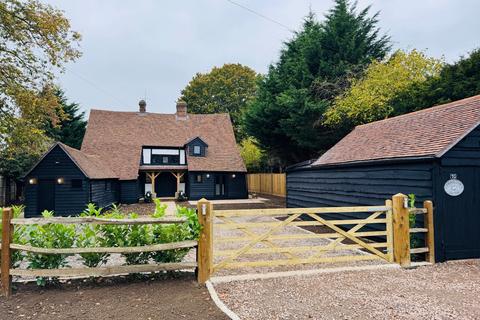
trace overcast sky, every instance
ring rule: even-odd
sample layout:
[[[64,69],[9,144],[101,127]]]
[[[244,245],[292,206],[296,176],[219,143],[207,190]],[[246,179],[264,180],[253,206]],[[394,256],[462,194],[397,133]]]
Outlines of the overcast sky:
[[[286,27],[297,31],[310,7],[320,20],[332,4],[332,0],[234,0],[239,3],[282,24],[277,24],[239,7],[226,0],[134,0],[78,0],[74,1],[44,0],[65,12],[71,22],[72,28],[82,34],[81,49],[84,55],[76,62],[68,65],[66,73],[59,77],[59,83],[65,90],[69,99],[78,102],[86,112],[92,108],[114,110],[133,111],[138,109],[138,101],[146,96],[148,112],[174,113],[175,103],[181,91],[196,72],[207,72],[214,66],[220,66],[226,63],[240,63],[248,66],[260,73],[266,73],[269,64],[276,60],[283,42],[293,36]],[[380,11],[380,28],[391,36],[395,48],[410,49],[415,48],[425,50],[432,56],[443,57],[450,62],[480,46],[480,0],[359,0],[359,8],[372,4],[372,12]]]

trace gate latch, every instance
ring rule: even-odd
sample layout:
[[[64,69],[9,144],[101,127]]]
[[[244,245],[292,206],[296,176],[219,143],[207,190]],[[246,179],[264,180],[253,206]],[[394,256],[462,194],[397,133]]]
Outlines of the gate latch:
[[[202,204],[202,215],[205,216],[206,216],[206,204]]]

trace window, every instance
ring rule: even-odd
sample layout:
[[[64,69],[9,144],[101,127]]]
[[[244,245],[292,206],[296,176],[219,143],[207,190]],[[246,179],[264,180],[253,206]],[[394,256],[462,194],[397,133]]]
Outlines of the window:
[[[203,175],[201,174],[197,174],[195,177],[195,182],[198,183],[202,183],[203,181]]]
[[[168,156],[163,156],[162,162],[165,164],[168,164],[169,160],[168,162]]]
[[[193,154],[196,155],[201,155],[201,147],[197,145],[196,144],[193,148]]]
[[[72,179],[71,182],[71,187],[74,188],[82,188],[83,182],[81,179]]]

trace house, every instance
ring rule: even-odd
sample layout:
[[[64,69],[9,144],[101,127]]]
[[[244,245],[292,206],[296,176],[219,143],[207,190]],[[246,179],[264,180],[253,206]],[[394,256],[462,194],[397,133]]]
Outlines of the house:
[[[458,101],[356,127],[353,131],[319,158],[315,160],[292,166],[287,171],[287,207],[379,205],[396,193],[415,194],[419,205],[422,200],[432,200],[434,204],[435,244],[437,261],[480,257],[480,191],[480,95]]]
[[[57,142],[25,176],[26,184],[26,216],[35,216],[45,209],[52,210],[59,215],[71,215],[80,213],[88,202],[93,202],[102,207],[117,203],[135,203],[149,191],[155,196],[172,198],[183,191],[189,199],[230,199],[247,197],[246,176],[246,169],[237,147],[229,114],[188,114],[186,102],[178,102],[176,114],[160,114],[146,112],[146,103],[141,100],[138,112],[122,112],[98,110],[91,110],[86,133],[80,151]]]

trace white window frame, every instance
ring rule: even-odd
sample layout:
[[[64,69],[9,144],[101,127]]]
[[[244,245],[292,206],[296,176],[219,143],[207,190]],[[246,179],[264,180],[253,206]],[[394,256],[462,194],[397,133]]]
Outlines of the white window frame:
[[[201,155],[201,146],[198,145],[194,145],[193,148],[193,155]],[[198,152],[196,151],[197,149],[198,147]]]

